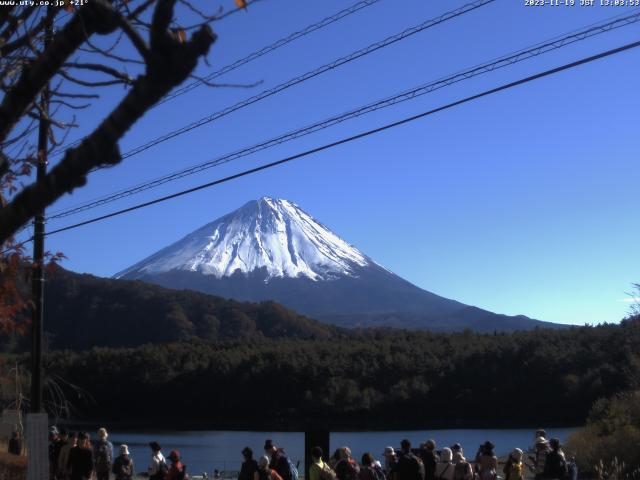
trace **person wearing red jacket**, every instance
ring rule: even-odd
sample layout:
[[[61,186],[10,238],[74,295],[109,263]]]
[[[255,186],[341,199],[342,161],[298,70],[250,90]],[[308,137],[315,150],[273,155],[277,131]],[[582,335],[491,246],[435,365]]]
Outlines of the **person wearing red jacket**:
[[[170,468],[165,476],[164,480],[188,480],[188,477],[186,473],[186,466],[182,463],[179,451],[175,450],[170,452],[167,458],[172,461]]]

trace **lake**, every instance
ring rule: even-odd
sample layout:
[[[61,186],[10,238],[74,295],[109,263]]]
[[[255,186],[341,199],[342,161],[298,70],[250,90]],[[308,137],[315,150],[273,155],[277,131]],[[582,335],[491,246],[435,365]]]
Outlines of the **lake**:
[[[151,454],[147,443],[154,440],[161,444],[165,457],[173,449],[179,450],[191,475],[199,475],[205,471],[210,475],[215,468],[221,471],[238,470],[242,461],[241,451],[246,445],[253,449],[255,458],[263,454],[264,439],[271,438],[277,446],[283,447],[294,463],[300,460],[301,474],[304,466],[304,434],[293,432],[248,432],[226,431],[138,431],[134,432],[112,431],[109,437],[117,451],[118,446],[124,442],[128,445],[136,466],[136,472],[146,471]],[[525,451],[533,442],[534,429],[443,429],[424,431],[344,432],[332,433],[330,439],[331,452],[341,446],[349,446],[358,462],[364,452],[371,452],[376,459],[380,459],[385,446],[399,447],[400,441],[407,437],[415,447],[431,437],[436,441],[438,449],[452,445],[457,442],[461,444],[467,458],[473,458],[479,445],[490,439],[496,446],[496,454],[502,456],[517,446]],[[563,443],[576,428],[550,428],[546,430],[550,437],[558,437]]]

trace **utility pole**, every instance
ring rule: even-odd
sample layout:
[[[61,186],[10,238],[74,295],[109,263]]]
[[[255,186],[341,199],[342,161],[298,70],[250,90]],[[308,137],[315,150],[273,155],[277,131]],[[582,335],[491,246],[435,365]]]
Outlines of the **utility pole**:
[[[42,363],[42,348],[44,301],[44,247],[45,225],[45,213],[43,209],[36,213],[34,220],[33,260],[32,283],[33,306],[32,315],[32,345],[31,358],[32,362],[31,399],[31,413],[42,413],[43,386]],[[37,155],[37,182],[43,181],[46,175],[48,160],[47,155],[48,145],[50,85],[48,81],[41,92]],[[47,23],[45,28],[44,51],[49,46],[53,32],[53,24],[50,12],[51,7],[47,8]]]
[[[27,440],[29,453],[28,457],[27,476],[28,480],[39,480],[49,477],[48,446],[48,416],[43,410],[43,377],[42,352],[44,301],[44,255],[45,213],[43,208],[34,216],[34,239],[32,281],[32,299],[33,303],[32,316],[31,380],[30,412],[27,416]],[[43,181],[47,170],[48,133],[50,126],[49,120],[50,82],[46,83],[40,95],[39,110],[40,108],[37,153],[37,182]],[[53,6],[48,6],[46,11],[44,44],[43,52],[49,47],[53,34]]]

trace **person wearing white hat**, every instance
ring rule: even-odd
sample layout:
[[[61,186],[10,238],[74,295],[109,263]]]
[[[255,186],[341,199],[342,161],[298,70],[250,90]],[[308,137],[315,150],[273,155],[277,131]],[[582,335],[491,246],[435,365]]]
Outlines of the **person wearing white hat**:
[[[119,449],[119,455],[114,461],[112,471],[115,475],[115,480],[131,480],[135,473],[133,460],[130,455],[127,444],[122,444]]]
[[[520,448],[516,448],[510,452],[509,457],[503,469],[503,473],[505,474],[505,480],[525,480],[525,476],[524,463],[522,462],[523,456],[523,452]]]
[[[454,465],[452,461],[453,457],[453,453],[451,449],[446,447],[442,449],[440,455],[439,460],[436,465],[435,472],[435,478],[441,480],[452,480],[454,471]]]
[[[534,462],[535,479],[539,480],[544,477],[544,473],[546,462],[547,457],[551,450],[549,443],[545,437],[540,436],[536,438],[535,445],[534,444],[535,452],[535,456],[529,458]]]
[[[386,477],[386,478],[390,478],[395,470],[396,463],[397,461],[397,457],[394,448],[390,446],[386,446],[382,455],[384,459],[384,464],[383,471]]]

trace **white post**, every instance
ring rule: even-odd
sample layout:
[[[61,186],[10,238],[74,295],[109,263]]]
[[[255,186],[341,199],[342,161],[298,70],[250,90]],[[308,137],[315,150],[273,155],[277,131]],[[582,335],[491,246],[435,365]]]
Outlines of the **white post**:
[[[26,424],[27,446],[27,480],[49,480],[48,437],[48,415],[45,413],[28,413]]]

